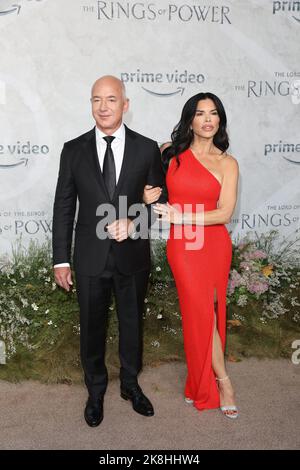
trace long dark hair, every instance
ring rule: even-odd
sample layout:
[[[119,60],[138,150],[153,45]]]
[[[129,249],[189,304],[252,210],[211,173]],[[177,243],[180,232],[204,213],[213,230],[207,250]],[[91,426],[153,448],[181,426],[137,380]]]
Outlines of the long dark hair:
[[[215,95],[209,92],[199,93],[190,98],[184,105],[179,123],[175,127],[171,135],[172,145],[165,149],[162,154],[162,158],[165,170],[167,170],[170,159],[176,156],[177,163],[178,167],[180,163],[179,159],[179,155],[190,147],[194,137],[191,125],[196,113],[198,101],[207,99],[211,99],[214,103],[220,119],[219,128],[216,134],[214,135],[213,140],[214,145],[224,153],[229,147],[229,138],[226,129],[227,119],[224,107],[220,99]]]

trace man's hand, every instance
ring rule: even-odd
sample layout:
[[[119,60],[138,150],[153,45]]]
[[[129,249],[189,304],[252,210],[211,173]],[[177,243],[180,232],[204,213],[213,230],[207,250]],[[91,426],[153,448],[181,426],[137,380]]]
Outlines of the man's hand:
[[[73,285],[71,271],[70,267],[56,267],[55,269],[54,267],[54,272],[55,282],[61,287],[67,291],[71,290],[70,289],[70,286]]]
[[[160,187],[154,187],[150,185],[146,185],[144,188],[143,196],[143,200],[146,205],[151,204],[157,201],[160,197],[162,192],[162,188]]]
[[[107,230],[113,239],[114,239],[119,242],[120,242],[128,238],[128,237],[134,230],[134,222],[129,219],[118,219],[111,224],[107,226]]]

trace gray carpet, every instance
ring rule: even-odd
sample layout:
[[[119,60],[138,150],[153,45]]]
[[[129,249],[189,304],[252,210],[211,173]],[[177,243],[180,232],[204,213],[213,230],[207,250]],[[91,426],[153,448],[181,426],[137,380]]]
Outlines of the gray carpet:
[[[228,363],[228,369],[235,387],[241,417],[234,421],[224,418],[219,410],[199,412],[192,406],[185,403],[183,399],[183,390],[185,375],[185,365],[180,363],[165,364],[158,367],[145,369],[140,377],[140,384],[155,406],[155,416],[147,418],[136,414],[129,403],[120,398],[118,381],[110,382],[105,398],[104,419],[98,428],[89,428],[84,421],[83,412],[86,396],[86,390],[82,386],[46,385],[30,381],[15,385],[0,380],[1,412],[0,449],[86,449],[109,450],[156,449],[160,450],[209,449],[298,449],[300,445],[300,365],[297,366],[286,360],[262,360],[251,359],[236,363]]]

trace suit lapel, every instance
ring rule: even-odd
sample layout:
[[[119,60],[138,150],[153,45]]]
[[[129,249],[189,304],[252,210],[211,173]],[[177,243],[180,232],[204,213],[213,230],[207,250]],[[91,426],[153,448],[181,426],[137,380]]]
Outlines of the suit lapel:
[[[89,149],[88,154],[88,160],[92,171],[95,176],[100,187],[102,191],[106,194],[108,200],[109,198],[106,187],[103,177],[99,161],[99,159],[97,150],[96,137],[95,126],[90,132],[87,137],[88,137],[88,145]]]
[[[120,190],[125,179],[129,169],[131,168],[134,163],[135,147],[135,134],[129,129],[125,125],[125,145],[123,159],[120,173],[117,185],[114,193],[113,202],[117,197],[120,192]]]

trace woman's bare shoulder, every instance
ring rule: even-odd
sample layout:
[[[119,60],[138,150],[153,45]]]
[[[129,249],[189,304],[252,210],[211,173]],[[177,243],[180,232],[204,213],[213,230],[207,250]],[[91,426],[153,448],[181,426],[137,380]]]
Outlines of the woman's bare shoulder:
[[[230,168],[234,167],[238,169],[238,162],[236,158],[231,155],[227,153],[224,153],[220,159],[220,161],[224,166],[225,167],[230,167]]]

